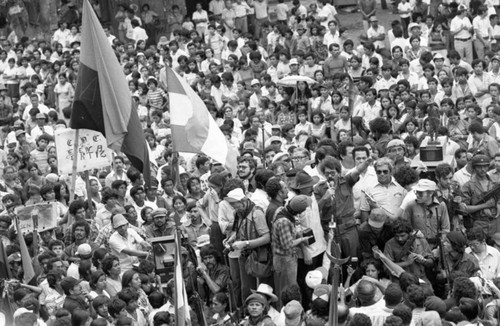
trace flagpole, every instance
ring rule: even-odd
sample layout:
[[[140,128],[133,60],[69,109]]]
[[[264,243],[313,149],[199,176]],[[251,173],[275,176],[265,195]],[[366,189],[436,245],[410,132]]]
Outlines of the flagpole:
[[[73,159],[72,174],[71,178],[70,197],[70,201],[71,203],[74,199],[75,192],[76,178],[77,171],[78,153],[79,133],[79,129],[75,129],[75,134],[73,148]]]
[[[88,205],[88,210],[90,213],[90,215],[93,219],[94,215],[94,211],[91,193],[90,179],[89,178],[90,170],[86,170],[84,173],[84,179],[86,186],[87,197]]]

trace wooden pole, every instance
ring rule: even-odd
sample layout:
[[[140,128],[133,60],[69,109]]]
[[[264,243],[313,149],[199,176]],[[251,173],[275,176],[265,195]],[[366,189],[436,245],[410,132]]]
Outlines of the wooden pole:
[[[84,173],[84,180],[86,184],[86,188],[88,205],[88,212],[89,212],[91,217],[93,218],[95,212],[94,211],[91,193],[91,189],[89,176],[90,172],[91,171],[87,170]]]
[[[74,200],[75,190],[77,171],[78,154],[79,133],[79,129],[75,129],[74,143],[73,146],[73,162],[71,180],[70,195],[69,199],[71,203]]]

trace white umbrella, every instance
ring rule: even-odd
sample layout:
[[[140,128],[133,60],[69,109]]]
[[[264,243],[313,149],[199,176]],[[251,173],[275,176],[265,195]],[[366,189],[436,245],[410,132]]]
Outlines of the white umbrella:
[[[278,86],[291,87],[296,87],[297,82],[301,81],[305,82],[309,85],[311,85],[317,83],[314,79],[304,76],[297,75],[295,76],[287,76],[279,80],[277,83]]]

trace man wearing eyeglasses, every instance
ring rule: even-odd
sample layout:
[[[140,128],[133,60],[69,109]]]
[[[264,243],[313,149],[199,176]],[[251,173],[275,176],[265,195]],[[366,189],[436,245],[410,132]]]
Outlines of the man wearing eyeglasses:
[[[470,229],[466,233],[468,244],[469,246],[465,250],[465,252],[471,254],[478,260],[480,269],[482,276],[487,280],[492,280],[500,276],[500,252],[496,249],[486,244],[486,235],[483,231],[481,227],[474,227]]]
[[[371,210],[378,207],[385,211],[391,220],[394,220],[403,215],[403,211],[400,207],[403,200],[407,193],[407,192],[393,177],[394,165],[391,159],[384,157],[377,160],[374,165],[375,171],[377,175],[377,182],[374,186],[368,187],[364,190],[365,195],[361,199],[360,209],[362,222],[366,221],[368,218]]]

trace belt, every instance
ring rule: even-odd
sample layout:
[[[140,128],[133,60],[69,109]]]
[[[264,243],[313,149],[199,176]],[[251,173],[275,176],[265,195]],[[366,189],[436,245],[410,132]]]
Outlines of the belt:
[[[469,40],[472,38],[470,37],[468,38],[463,38],[465,39],[459,38],[455,38],[455,41],[460,41],[464,42]]]
[[[344,233],[350,229],[356,226],[356,222],[353,218],[353,220],[351,220],[336,226],[339,234],[343,234]]]

